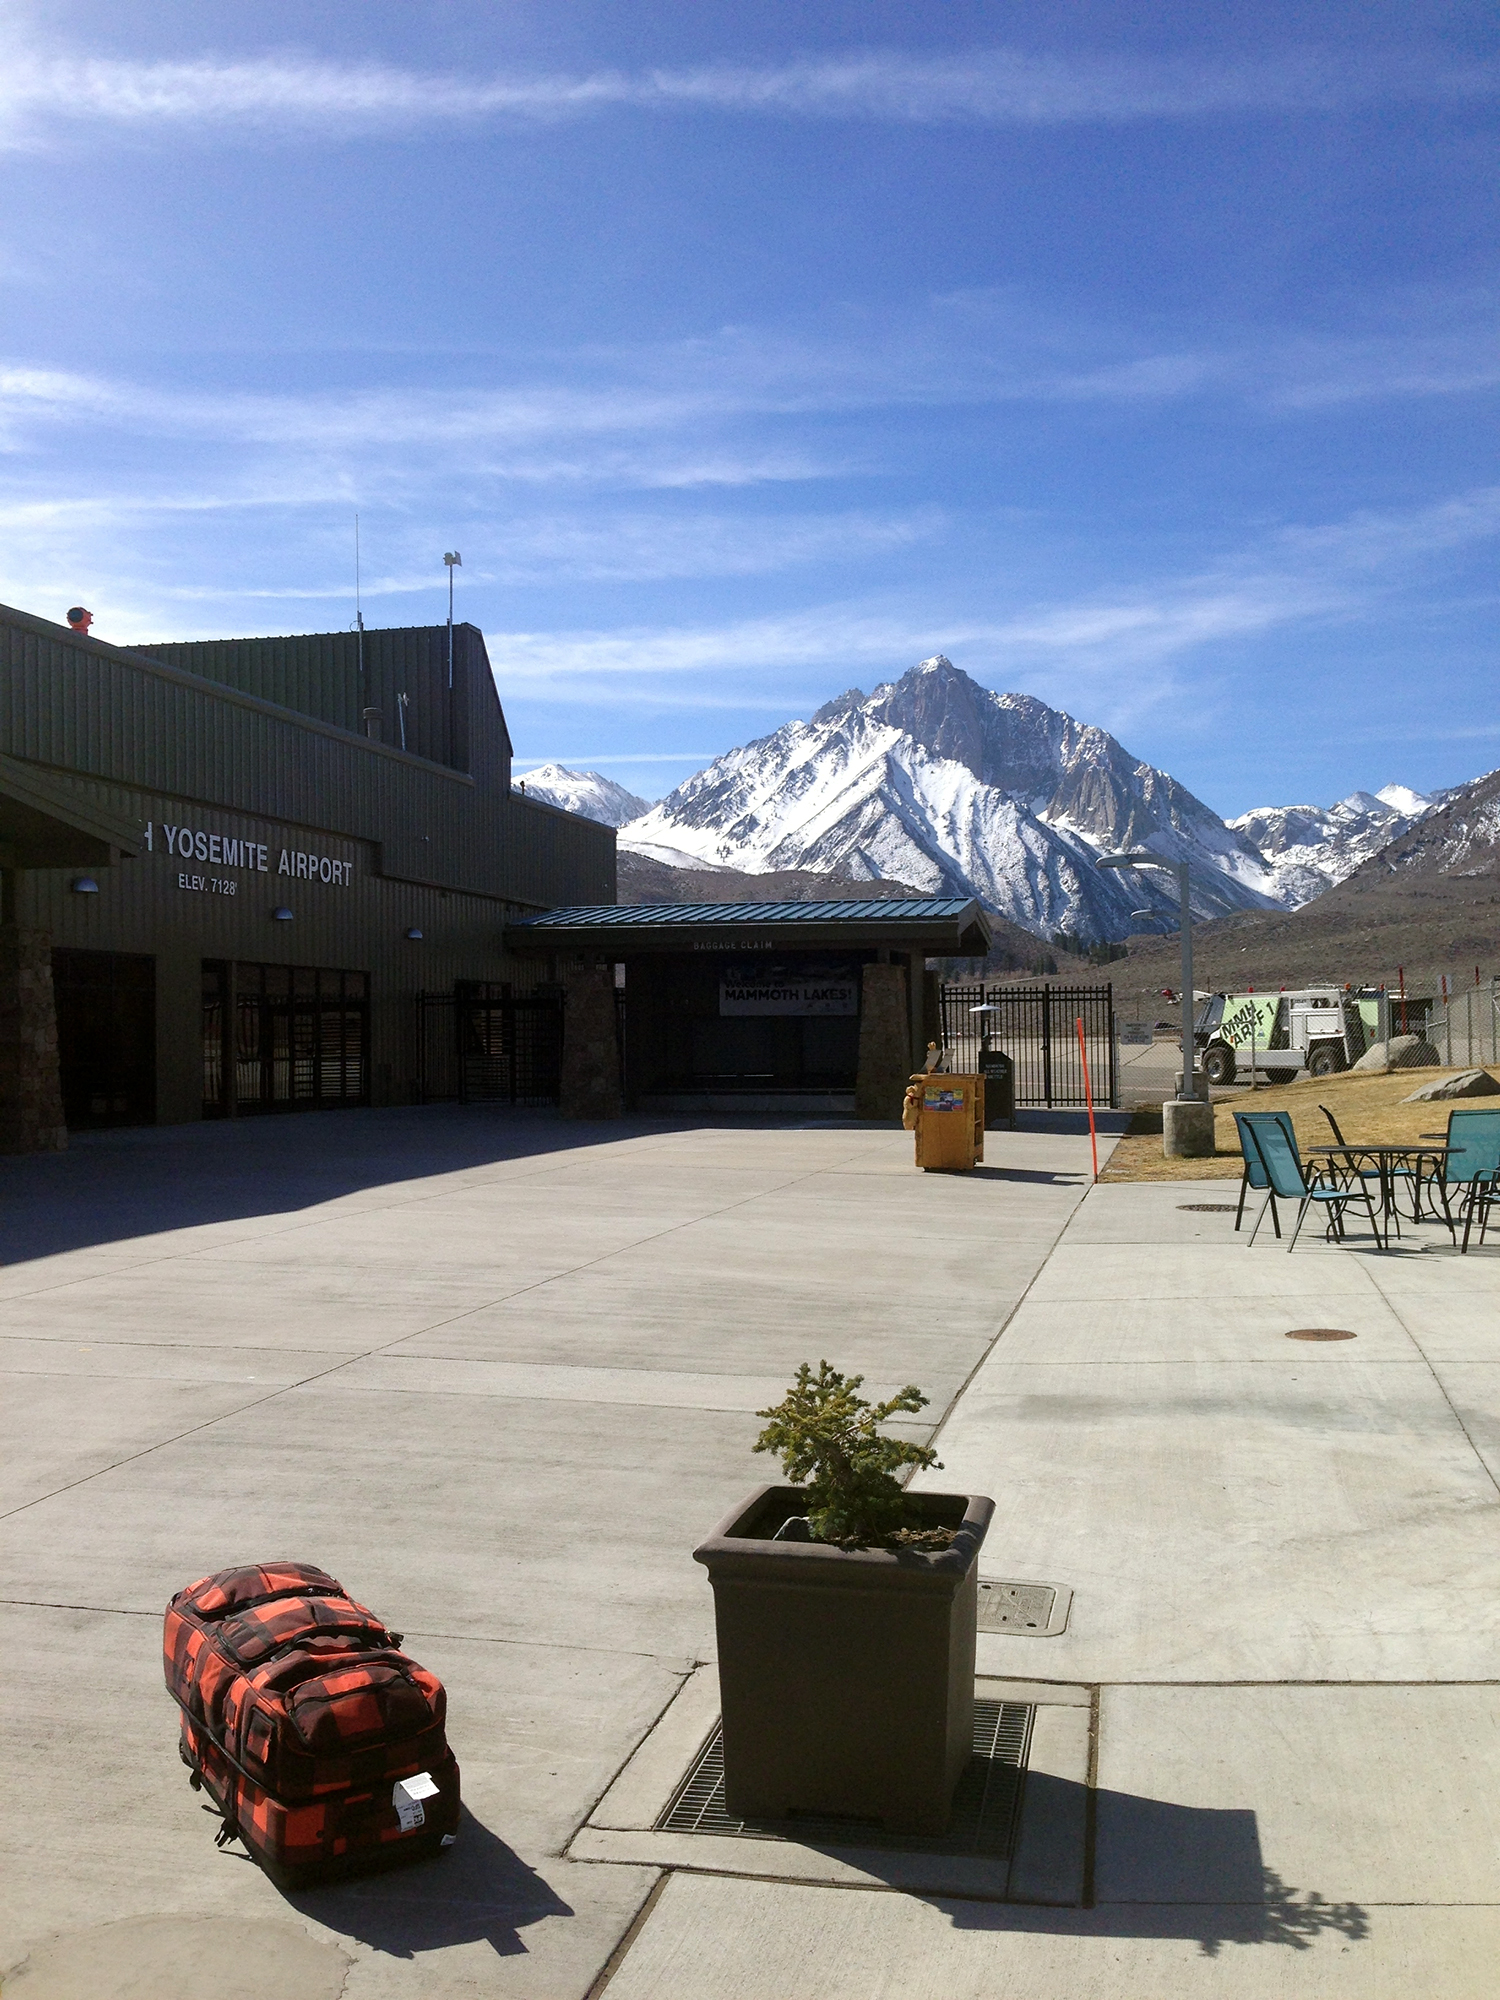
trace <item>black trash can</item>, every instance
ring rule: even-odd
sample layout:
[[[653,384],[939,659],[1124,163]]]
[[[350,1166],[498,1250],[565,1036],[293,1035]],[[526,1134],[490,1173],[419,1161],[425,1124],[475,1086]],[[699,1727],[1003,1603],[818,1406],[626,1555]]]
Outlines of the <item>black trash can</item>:
[[[985,1082],[985,1129],[997,1129],[1003,1124],[1013,1130],[1017,1129],[1015,1099],[1014,1060],[1007,1052],[986,1046],[982,1048],[978,1060],[978,1069]]]

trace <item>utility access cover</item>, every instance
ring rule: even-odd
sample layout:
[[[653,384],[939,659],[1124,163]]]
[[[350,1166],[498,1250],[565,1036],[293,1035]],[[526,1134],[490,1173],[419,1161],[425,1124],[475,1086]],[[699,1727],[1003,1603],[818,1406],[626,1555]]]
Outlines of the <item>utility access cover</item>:
[[[978,1631],[1016,1636],[1055,1636],[1065,1629],[1072,1593],[1064,1587],[981,1577],[978,1582]]]

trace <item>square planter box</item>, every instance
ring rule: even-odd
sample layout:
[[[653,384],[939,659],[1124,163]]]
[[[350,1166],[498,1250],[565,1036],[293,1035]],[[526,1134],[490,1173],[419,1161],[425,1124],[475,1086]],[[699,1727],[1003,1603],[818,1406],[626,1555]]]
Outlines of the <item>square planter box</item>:
[[[995,1504],[983,1496],[911,1494],[917,1525],[958,1529],[952,1547],[939,1553],[869,1549],[847,1551],[824,1544],[773,1540],[784,1521],[806,1511],[806,1493],[790,1485],[761,1486],[694,1551],[714,1588],[722,1713],[726,1808],[738,1818],[783,1818],[804,1814],[877,1821],[889,1832],[940,1834],[947,1828],[954,1790],[971,1753],[977,1600],[977,1559]]]

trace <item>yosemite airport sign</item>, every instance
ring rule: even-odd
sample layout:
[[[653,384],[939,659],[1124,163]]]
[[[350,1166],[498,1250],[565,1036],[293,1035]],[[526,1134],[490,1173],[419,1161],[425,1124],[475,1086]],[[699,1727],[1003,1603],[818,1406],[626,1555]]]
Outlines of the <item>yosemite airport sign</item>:
[[[147,821],[144,830],[144,845],[150,853],[162,852],[185,861],[195,861],[226,869],[235,868],[339,886],[349,886],[353,863],[313,852],[187,826]],[[234,894],[234,883],[180,873],[178,887],[197,890],[212,887],[215,892]]]

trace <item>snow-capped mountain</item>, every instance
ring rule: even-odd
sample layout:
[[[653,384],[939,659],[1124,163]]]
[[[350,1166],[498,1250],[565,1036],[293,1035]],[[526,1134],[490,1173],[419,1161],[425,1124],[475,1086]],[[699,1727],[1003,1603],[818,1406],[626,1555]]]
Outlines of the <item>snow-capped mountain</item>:
[[[1113,940],[1145,927],[1138,911],[1176,912],[1176,880],[1153,870],[1125,876],[1096,868],[1099,854],[1124,846],[1146,846],[1166,859],[1192,862],[1193,905],[1200,918],[1281,904],[1273,870],[1255,846],[1165,773],[1132,757],[1113,737],[1023,694],[989,692],[939,655],[867,696],[857,688],[764,738],[719,758],[622,831],[621,847],[645,854],[678,856],[755,873],[807,867],[862,879],[899,878],[931,893],[973,895],[1033,932]]]
[[[619,827],[649,811],[651,803],[597,772],[578,772],[556,763],[547,763],[517,779],[516,783],[527,795],[603,824]]]
[[[1375,792],[1357,791],[1328,808],[1306,805],[1258,808],[1227,821],[1228,826],[1256,847],[1270,864],[1278,900],[1289,908],[1299,907],[1350,876],[1366,859],[1398,837],[1452,795],[1450,789],[1429,795],[1392,783]]]
[[[1447,788],[1434,796],[1429,813],[1419,816],[1427,822],[1394,841],[1389,851],[1381,856],[1384,868],[1365,873],[1381,884],[1387,873],[1409,888],[1415,878],[1423,878],[1422,888],[1429,893],[1436,880],[1491,885],[1500,874],[1500,769],[1460,786]],[[1461,891],[1470,905],[1493,902],[1476,891]]]

